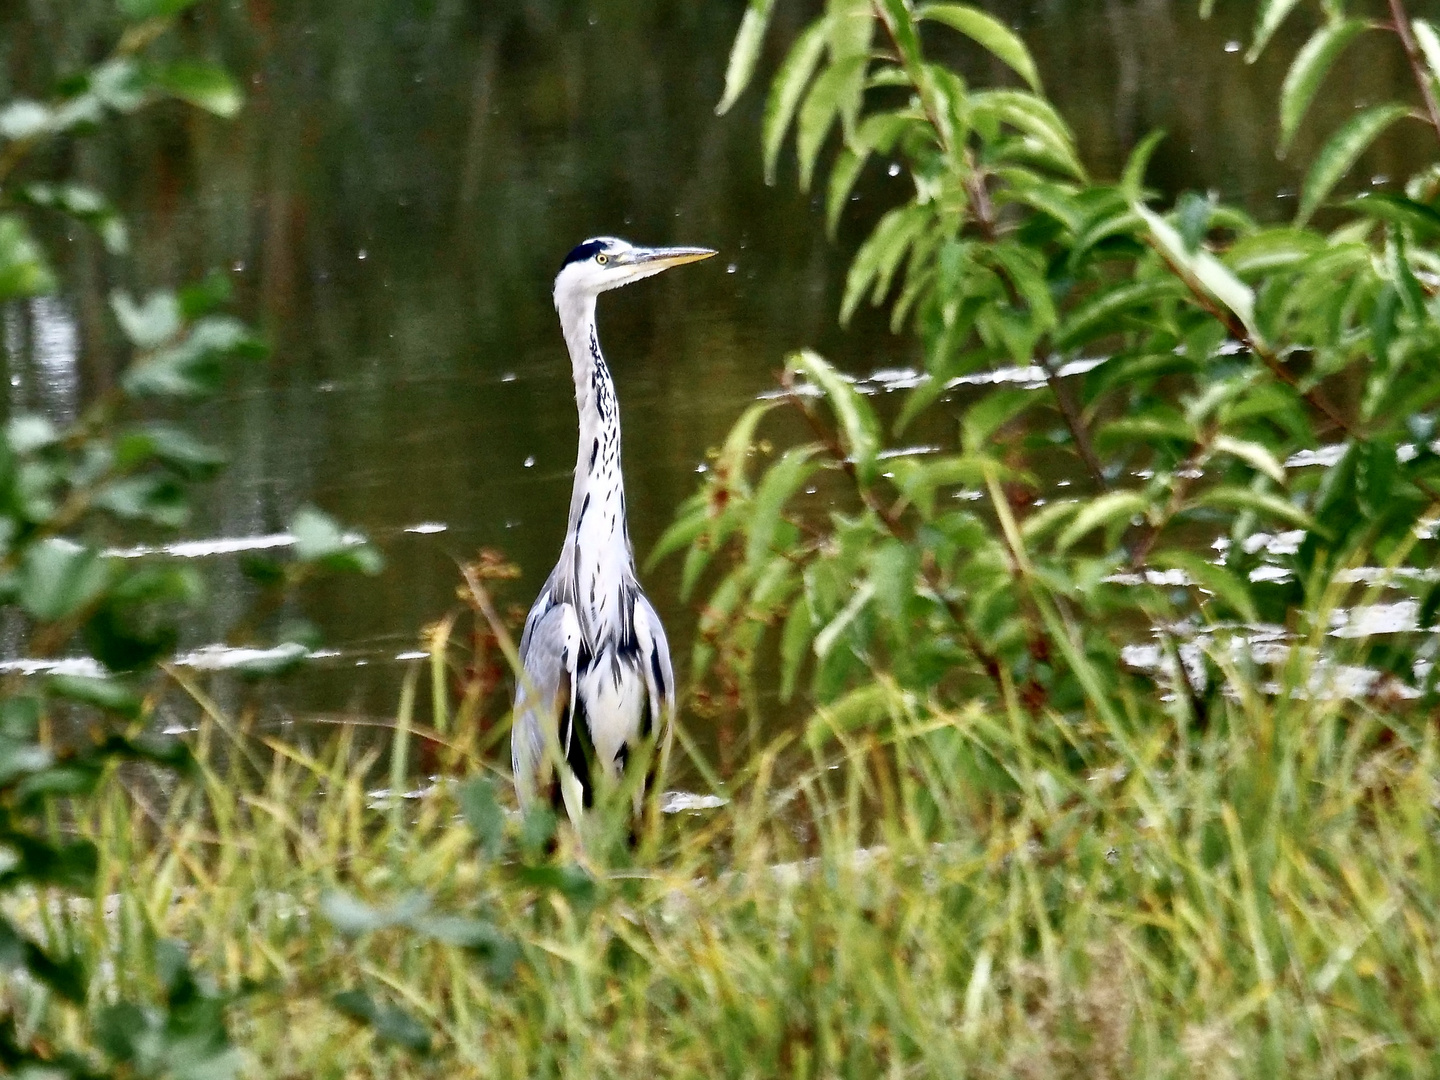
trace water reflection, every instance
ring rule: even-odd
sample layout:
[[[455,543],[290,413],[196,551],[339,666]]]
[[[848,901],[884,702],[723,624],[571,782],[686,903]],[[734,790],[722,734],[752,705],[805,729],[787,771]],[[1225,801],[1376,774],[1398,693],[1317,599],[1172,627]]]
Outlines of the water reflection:
[[[232,1],[203,4],[184,25],[187,48],[225,58],[249,86],[249,109],[233,124],[168,107],[73,149],[78,174],[115,192],[131,219],[139,256],[132,273],[81,231],[53,237],[75,293],[6,309],[3,319],[10,407],[41,407],[60,420],[115,378],[105,297],[112,286],[174,285],[214,267],[228,268],[241,313],[264,329],[275,359],[242,375],[227,396],[195,418],[233,457],[189,533],[201,546],[172,552],[208,558],[215,600],[186,643],[188,650],[222,639],[247,605],[236,553],[278,537],[295,507],[310,501],[382,539],[391,567],[377,582],[325,584],[302,599],[340,656],[287,685],[288,707],[385,713],[393,708],[396,662],[355,664],[404,654],[421,625],[454,605],[455,564],[481,546],[500,546],[525,569],[513,598],[529,602],[563,531],[576,433],[569,371],[548,293],[559,259],[580,237],[608,232],[650,243],[699,242],[722,250],[724,261],[605,298],[600,315],[624,414],[632,535],[644,555],[743,404],[768,388],[786,350],[812,344],[851,371],[873,371],[875,389],[897,389],[917,364],[913,346],[866,312],[845,336],[833,325],[846,254],[905,182],[873,162],[835,245],[824,237],[816,198],[760,183],[758,92],[723,120],[712,115],[740,5],[701,0],[438,0],[430,5],[304,2],[281,5]],[[1311,28],[1298,13],[1265,61],[1249,67],[1232,46],[1248,34],[1249,5],[1225,5],[1210,23],[1197,20],[1195,0],[1008,0],[988,5],[1027,35],[1049,87],[1097,174],[1114,176],[1132,144],[1154,126],[1170,129],[1151,178],[1168,190],[1212,188],[1267,218],[1287,213],[1298,170],[1273,156],[1275,99],[1286,62]],[[24,0],[0,8],[0,89],[37,93],[58,73],[93,57],[111,14],[103,0]],[[1377,101],[1407,84],[1390,51],[1359,43],[1296,142],[1299,161],[1357,105]],[[693,620],[678,602],[678,565],[651,574],[646,585],[678,644],[689,640]],[[1009,76],[965,41],[937,37],[933,46],[979,83]],[[1404,175],[1410,150],[1397,138],[1381,143],[1363,163],[1363,178]],[[782,4],[766,67],[774,65],[813,4]]]

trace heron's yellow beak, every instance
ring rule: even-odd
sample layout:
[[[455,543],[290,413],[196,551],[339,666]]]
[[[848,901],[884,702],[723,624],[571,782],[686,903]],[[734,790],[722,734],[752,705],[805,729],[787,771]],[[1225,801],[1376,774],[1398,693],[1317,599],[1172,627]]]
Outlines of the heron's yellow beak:
[[[716,250],[699,247],[667,247],[669,248],[636,249],[630,253],[629,262],[637,266],[642,266],[647,270],[661,270],[707,259],[717,254]]]

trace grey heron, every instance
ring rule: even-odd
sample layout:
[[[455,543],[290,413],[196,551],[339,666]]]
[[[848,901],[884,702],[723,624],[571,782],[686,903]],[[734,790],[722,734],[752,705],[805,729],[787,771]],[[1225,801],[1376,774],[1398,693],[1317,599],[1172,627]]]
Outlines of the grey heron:
[[[621,460],[621,429],[614,383],[599,346],[595,304],[600,293],[715,254],[711,249],[692,247],[643,248],[613,237],[587,239],[568,254],[556,279],[553,297],[571,362],[579,421],[579,440],[566,535],[559,558],[528,615],[522,636],[511,742],[514,779],[522,812],[546,797],[578,822],[598,792],[618,786],[632,757],[645,760],[647,775],[633,789],[634,810],[638,816],[644,795],[667,756],[675,709],[675,685],[668,645],[662,623],[638,582],[628,530]]]

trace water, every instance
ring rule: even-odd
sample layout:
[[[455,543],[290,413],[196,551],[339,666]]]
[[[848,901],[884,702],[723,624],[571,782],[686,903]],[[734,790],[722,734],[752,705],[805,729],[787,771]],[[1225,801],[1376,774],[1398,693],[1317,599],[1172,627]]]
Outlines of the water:
[[[169,105],[75,148],[75,173],[117,195],[138,240],[134,266],[115,264],[82,232],[58,240],[71,292],[4,311],[8,404],[65,418],[116,377],[104,299],[111,287],[173,286],[219,266],[231,277],[240,314],[262,329],[275,354],[194,419],[233,459],[176,554],[208,567],[215,596],[184,645],[200,671],[248,602],[237,558],[244,549],[284,545],[283,524],[298,506],[312,502],[377,539],[389,564],[376,582],[338,581],[306,592],[295,609],[325,629],[325,657],[280,687],[278,706],[297,713],[392,714],[402,659],[416,655],[418,629],[455,606],[456,564],[484,546],[503,549],[524,571],[505,599],[526,605],[555,557],[565,522],[576,429],[570,374],[548,293],[562,255],[584,236],[611,232],[640,242],[708,244],[722,256],[603,298],[600,331],[621,395],[632,536],[643,559],[743,405],[771,387],[788,349],[811,344],[882,391],[901,386],[917,359],[913,345],[864,312],[847,334],[833,324],[847,256],[877,214],[904,194],[882,161],[871,164],[836,243],[824,237],[818,199],[795,191],[792,166],[775,189],[761,183],[757,88],[726,118],[713,115],[740,6],[705,0],[442,0],[404,5],[206,2],[183,28],[188,49],[225,58],[247,85],[248,109],[228,124]],[[1195,0],[1042,0],[988,4],[1026,34],[1047,84],[1096,174],[1115,176],[1130,146],[1155,126],[1169,129],[1150,178],[1167,192],[1211,189],[1267,219],[1291,214],[1300,161],[1356,107],[1402,93],[1409,77],[1393,51],[1363,40],[1328,85],[1288,162],[1274,158],[1276,97],[1286,64],[1310,28],[1298,14],[1261,64],[1246,66],[1234,43],[1246,39],[1252,5],[1227,3],[1210,23],[1197,19]],[[98,54],[109,3],[20,0],[0,8],[0,90],[38,93],[55,72]],[[683,658],[695,619],[678,598],[678,560],[649,573],[645,582]],[[1352,189],[1404,175],[1418,151],[1398,136],[1377,146],[1349,182]],[[959,63],[973,84],[1001,78],[996,65],[958,40],[936,38],[936,52]],[[815,4],[781,4],[765,71]]]

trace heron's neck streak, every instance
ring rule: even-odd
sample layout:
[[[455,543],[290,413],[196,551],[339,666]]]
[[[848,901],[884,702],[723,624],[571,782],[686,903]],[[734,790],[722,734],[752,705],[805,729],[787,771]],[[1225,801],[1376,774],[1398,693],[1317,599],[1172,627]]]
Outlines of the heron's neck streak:
[[[629,539],[621,461],[621,438],[618,403],[612,378],[597,341],[594,295],[571,296],[557,292],[555,299],[571,361],[579,420],[579,436],[565,551],[562,558],[572,576],[583,629],[593,645],[598,635],[627,621],[630,613],[624,610],[623,592],[634,580],[633,556]]]

